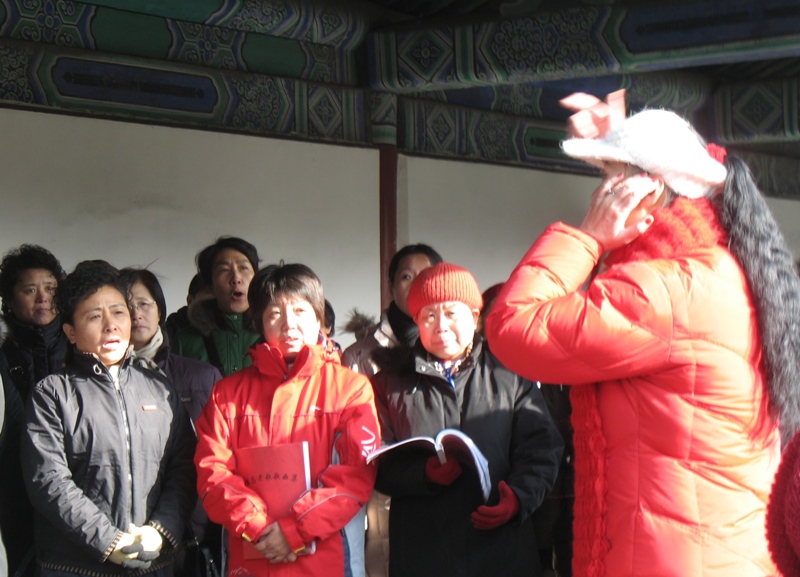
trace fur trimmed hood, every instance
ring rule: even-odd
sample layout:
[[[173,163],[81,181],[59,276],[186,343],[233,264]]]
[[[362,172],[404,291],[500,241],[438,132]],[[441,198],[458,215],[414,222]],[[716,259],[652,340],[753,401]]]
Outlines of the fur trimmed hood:
[[[372,360],[378,367],[382,371],[393,374],[408,375],[415,373],[416,367],[416,357],[419,351],[424,356],[426,352],[419,344],[414,347],[410,347],[403,345],[392,347],[381,347],[374,350],[371,356]]]
[[[216,304],[216,300],[212,297],[208,297],[200,300],[195,300],[188,308],[188,318],[192,326],[196,329],[204,336],[208,336],[215,330],[230,330],[224,314]]]
[[[377,324],[374,318],[354,308],[350,312],[350,316],[342,331],[346,333],[350,333],[354,335],[357,341],[361,340],[376,330]]]

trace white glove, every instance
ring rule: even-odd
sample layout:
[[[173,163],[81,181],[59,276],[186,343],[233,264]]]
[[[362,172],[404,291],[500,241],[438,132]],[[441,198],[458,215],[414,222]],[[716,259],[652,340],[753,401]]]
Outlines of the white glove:
[[[107,561],[120,565],[125,568],[130,569],[146,569],[150,567],[150,559],[140,559],[139,556],[143,549],[142,543],[137,543],[136,538],[132,533],[126,532],[121,532],[121,536],[116,544],[115,548],[109,556]]]
[[[160,533],[153,527],[149,525],[138,527],[133,524],[129,524],[129,533],[133,535],[136,543],[141,543],[144,551],[151,552],[160,552],[163,544],[163,539]]]

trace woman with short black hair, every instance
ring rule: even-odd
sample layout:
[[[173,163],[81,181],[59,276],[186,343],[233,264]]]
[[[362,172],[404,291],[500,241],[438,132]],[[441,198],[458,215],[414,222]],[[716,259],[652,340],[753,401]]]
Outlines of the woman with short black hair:
[[[216,384],[206,408],[197,423],[198,445],[195,460],[198,471],[198,491],[210,519],[223,525],[229,533],[229,574],[345,577],[363,574],[363,547],[364,523],[361,511],[373,489],[376,468],[366,464],[366,454],[379,446],[379,431],[370,381],[340,365],[338,353],[321,333],[325,307],[322,284],[311,269],[299,263],[265,267],[254,276],[249,291],[250,315],[262,337],[251,350],[252,365]],[[305,467],[289,469],[272,465],[270,449],[291,446],[307,441],[310,487],[301,486],[290,497],[288,510],[276,509],[269,493],[253,487],[265,475],[245,472],[246,463],[255,460],[263,465],[267,480],[274,471],[303,474]]]
[[[196,475],[192,462],[193,436],[188,416],[167,379],[159,373],[133,364],[129,346],[131,321],[119,271],[104,261],[84,261],[62,282],[57,296],[65,333],[75,352],[65,368],[39,382],[32,391],[26,414],[26,429],[22,439],[22,465],[27,490],[35,509],[35,542],[37,570],[40,577],[72,575],[124,575],[156,573],[159,577],[171,575],[174,554],[195,501],[193,488]]]
[[[173,353],[167,334],[163,329],[163,324],[166,314],[166,303],[162,288],[155,274],[146,269],[125,268],[121,272],[132,320],[131,341],[137,358],[155,364],[169,379],[177,391],[193,422],[198,419],[215,383],[222,378],[218,370],[210,364]]]
[[[59,261],[50,251],[38,245],[24,244],[6,253],[0,263],[0,294],[3,316],[1,323],[7,326],[7,336],[2,346],[8,365],[10,380],[5,384],[7,449],[0,459],[0,484],[3,488],[0,506],[0,524],[7,547],[10,575],[20,570],[26,575],[32,575],[31,564],[33,533],[33,510],[27,498],[19,465],[19,444],[24,422],[24,407],[31,390],[38,381],[63,367],[69,346],[62,327],[55,301],[56,291],[65,274]]]

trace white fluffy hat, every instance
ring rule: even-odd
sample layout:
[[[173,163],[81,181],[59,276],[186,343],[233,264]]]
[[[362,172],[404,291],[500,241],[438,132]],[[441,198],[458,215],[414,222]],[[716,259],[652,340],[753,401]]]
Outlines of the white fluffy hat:
[[[568,155],[602,168],[604,161],[616,161],[636,166],[652,174],[661,176],[669,187],[678,194],[693,199],[712,196],[716,190],[726,179],[726,168],[709,155],[699,136],[688,122],[673,112],[662,110],[644,110],[628,118],[618,127],[601,138],[592,139],[574,138],[562,142],[562,149]]]

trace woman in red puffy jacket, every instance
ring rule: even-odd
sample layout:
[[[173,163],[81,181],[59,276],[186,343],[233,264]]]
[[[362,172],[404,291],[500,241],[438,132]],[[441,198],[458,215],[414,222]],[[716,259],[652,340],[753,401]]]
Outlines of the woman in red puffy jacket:
[[[324,296],[319,278],[305,265],[268,266],[257,273],[250,284],[248,299],[252,317],[263,338],[251,348],[252,365],[218,382],[196,426],[199,439],[195,459],[198,472],[198,490],[209,519],[224,526],[229,534],[229,575],[312,577],[317,576],[343,577],[364,574],[364,508],[375,483],[376,467],[366,464],[366,455],[380,445],[380,434],[372,388],[367,378],[340,365],[339,355],[319,333],[324,316]],[[305,442],[308,454],[293,452]],[[308,475],[308,487],[296,482]]]
[[[765,509],[780,456],[781,432],[788,439],[800,421],[797,371],[800,366],[800,286],[789,251],[745,164],[711,144],[707,147],[688,123],[672,112],[648,109],[626,119],[598,101],[572,119],[573,137],[562,144],[566,153],[602,168],[604,176],[580,228],[553,223],[531,247],[499,294],[486,324],[491,349],[508,368],[530,379],[575,385],[572,389],[576,479],[573,571],[582,577],[775,575],[765,536]],[[596,135],[582,129],[579,122],[586,119]]]

